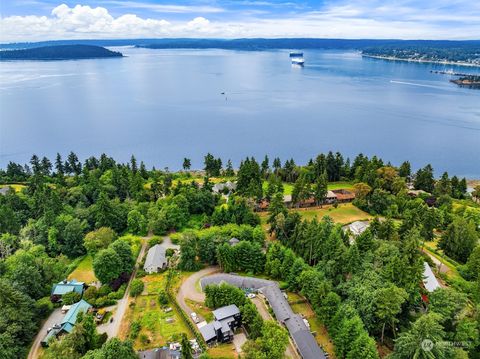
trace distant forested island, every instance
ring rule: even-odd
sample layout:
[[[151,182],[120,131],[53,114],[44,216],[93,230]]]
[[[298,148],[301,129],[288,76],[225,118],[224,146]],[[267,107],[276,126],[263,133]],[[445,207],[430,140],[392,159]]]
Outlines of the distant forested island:
[[[91,39],[79,40],[61,40],[26,43],[18,43],[0,44],[0,49],[22,49],[46,46],[71,45],[89,45],[106,47],[117,46],[134,46],[150,48],[190,48],[203,49],[212,48],[242,50],[298,49],[351,49],[362,50],[370,48],[404,48],[408,47],[431,48],[480,48],[480,40],[457,41],[443,40],[415,40],[379,39],[336,39],[314,38],[285,38],[267,39],[263,38],[223,39],[199,39],[177,38],[164,38],[162,39],[103,39],[95,40]]]
[[[443,44],[442,46],[435,46],[416,44],[402,44],[379,46],[372,47],[364,49],[361,53],[365,56],[390,60],[397,60],[423,62],[446,63],[476,66],[480,66],[480,46],[473,44],[460,42],[458,43]]]
[[[80,59],[103,58],[122,57],[123,55],[119,52],[112,51],[100,46],[77,44],[68,45],[46,46],[32,48],[8,50],[0,51],[0,60],[67,60]]]

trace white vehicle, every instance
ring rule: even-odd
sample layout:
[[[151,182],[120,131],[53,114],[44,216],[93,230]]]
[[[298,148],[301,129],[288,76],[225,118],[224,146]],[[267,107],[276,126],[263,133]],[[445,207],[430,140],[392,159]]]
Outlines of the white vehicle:
[[[253,293],[248,293],[247,296],[249,299],[252,299],[256,297],[257,296]]]
[[[195,323],[198,323],[199,321],[199,319],[196,313],[194,312],[193,312],[190,314],[192,319]]]

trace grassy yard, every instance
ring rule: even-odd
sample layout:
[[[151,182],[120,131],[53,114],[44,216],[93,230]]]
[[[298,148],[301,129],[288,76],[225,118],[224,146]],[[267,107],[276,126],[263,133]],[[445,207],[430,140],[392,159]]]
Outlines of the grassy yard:
[[[204,318],[207,322],[212,322],[213,318],[212,310],[205,306],[203,303],[194,301],[187,298],[186,297],[185,301],[188,306],[198,314]]]
[[[95,276],[93,269],[93,259],[91,255],[86,255],[80,262],[77,267],[68,277],[68,279],[75,279],[87,283],[87,284],[96,281],[97,279]]]
[[[356,207],[352,203],[339,204],[337,208],[331,205],[325,206],[321,208],[292,209],[299,212],[303,218],[310,220],[316,217],[319,220],[323,217],[327,215],[331,217],[334,222],[344,224],[350,223],[354,221],[361,220],[367,220],[373,217],[372,216]]]
[[[290,303],[296,303],[291,305],[293,312],[300,314],[309,322],[311,331],[315,333],[315,338],[318,344],[326,350],[329,354],[331,359],[335,359],[334,347],[331,341],[328,333],[326,328],[316,316],[311,307],[305,299],[302,303],[298,303],[298,299],[301,298],[298,294],[292,293],[288,293],[288,299]]]
[[[178,340],[180,333],[186,333],[189,338],[193,338],[193,334],[183,321],[178,313],[171,303],[167,305],[173,309],[167,314],[158,302],[158,294],[159,290],[164,288],[165,282],[165,273],[146,275],[142,280],[146,286],[143,294],[131,300],[129,307],[123,321],[127,325],[122,325],[120,335],[121,339],[127,339],[130,334],[130,326],[132,322],[137,321],[141,324],[141,329],[138,336],[134,342],[135,349],[148,349],[165,345],[167,342]]]
[[[373,218],[371,215],[361,210],[350,203],[344,204],[339,204],[337,208],[331,205],[326,205],[321,208],[309,208],[291,209],[291,211],[295,211],[299,213],[304,219],[311,220],[316,217],[319,221],[320,220],[327,215],[331,217],[334,222],[342,224],[347,224],[359,220],[367,220]],[[262,223],[265,227],[269,213],[267,212],[259,213]]]
[[[224,343],[208,349],[208,353],[211,358],[220,359],[225,359],[238,358],[238,355],[235,350],[233,343]]]
[[[345,189],[352,189],[354,185],[350,182],[340,181],[338,182],[330,182],[328,185],[328,190]],[[291,195],[293,190],[294,185],[295,184],[283,182],[284,194],[286,195]],[[264,192],[267,188],[268,182],[264,180],[263,185]]]

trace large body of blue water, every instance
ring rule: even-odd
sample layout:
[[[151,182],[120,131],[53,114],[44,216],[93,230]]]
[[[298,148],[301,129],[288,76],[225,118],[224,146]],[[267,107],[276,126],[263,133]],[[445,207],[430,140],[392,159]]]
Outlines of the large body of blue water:
[[[479,69],[464,67],[387,61],[363,58],[356,52],[334,51],[305,51],[305,68],[292,67],[288,51],[162,50],[122,48],[125,58],[72,61],[29,62],[0,62],[0,167],[4,168],[9,161],[27,162],[33,153],[53,159],[57,151],[65,155],[72,150],[82,158],[105,152],[120,161],[127,161],[132,153],[152,167],[178,169],[184,157],[190,157],[194,168],[201,168],[204,155],[209,152],[238,164],[245,156],[293,158],[300,164],[321,152],[338,151],[352,158],[359,153],[378,156],[395,164],[409,159],[415,168],[431,162],[438,177],[442,172],[475,178],[480,178],[480,91],[458,87],[448,81],[450,76],[431,73],[431,70],[452,70],[460,72],[480,73]]]

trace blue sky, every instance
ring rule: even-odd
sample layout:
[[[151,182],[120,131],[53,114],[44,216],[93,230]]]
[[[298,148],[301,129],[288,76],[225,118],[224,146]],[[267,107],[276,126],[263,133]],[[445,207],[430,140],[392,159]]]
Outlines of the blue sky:
[[[196,1],[108,0],[100,1],[86,0],[68,1],[46,0],[0,0],[0,41],[31,41],[53,39],[155,37],[217,37],[221,38],[252,37],[394,38],[413,39],[480,39],[480,0],[309,0],[301,1],[279,0],[200,0]]]

